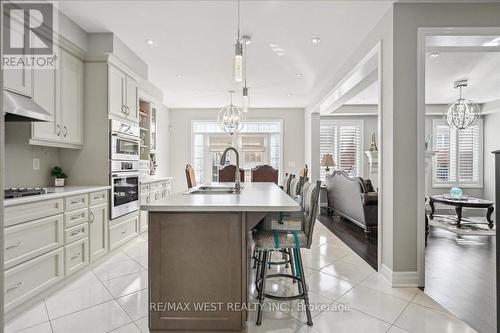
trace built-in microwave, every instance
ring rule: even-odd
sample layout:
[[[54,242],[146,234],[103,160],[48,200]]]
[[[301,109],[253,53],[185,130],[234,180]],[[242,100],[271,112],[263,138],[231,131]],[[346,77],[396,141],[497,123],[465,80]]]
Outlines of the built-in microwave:
[[[135,211],[139,209],[139,172],[113,172],[111,175],[111,219],[114,219],[118,217]]]
[[[111,160],[139,160],[140,147],[139,130],[138,126],[133,125],[116,120],[111,120],[111,149],[110,153],[111,157]]]

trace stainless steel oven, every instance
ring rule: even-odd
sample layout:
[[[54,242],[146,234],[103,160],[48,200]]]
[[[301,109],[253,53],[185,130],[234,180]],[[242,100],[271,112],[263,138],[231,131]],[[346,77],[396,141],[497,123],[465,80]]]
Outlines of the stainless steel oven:
[[[111,157],[111,160],[139,160],[140,146],[139,127],[134,125],[129,124],[119,121],[115,120],[111,120],[111,149],[110,153]]]
[[[113,172],[111,175],[111,219],[113,219],[139,209],[139,172]]]

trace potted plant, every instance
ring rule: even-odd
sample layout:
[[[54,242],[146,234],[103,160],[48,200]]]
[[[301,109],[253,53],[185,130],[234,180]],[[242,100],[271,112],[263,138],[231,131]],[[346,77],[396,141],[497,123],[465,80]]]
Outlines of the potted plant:
[[[65,180],[67,177],[67,176],[63,171],[61,167],[55,166],[51,171],[51,176],[54,177],[54,184],[56,187],[60,187],[64,186]]]

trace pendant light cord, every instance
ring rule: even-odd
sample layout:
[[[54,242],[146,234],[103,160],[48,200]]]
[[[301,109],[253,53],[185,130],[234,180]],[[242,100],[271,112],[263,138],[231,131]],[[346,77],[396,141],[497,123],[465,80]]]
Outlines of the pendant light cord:
[[[240,38],[240,0],[238,0],[237,7],[237,42],[239,42]]]

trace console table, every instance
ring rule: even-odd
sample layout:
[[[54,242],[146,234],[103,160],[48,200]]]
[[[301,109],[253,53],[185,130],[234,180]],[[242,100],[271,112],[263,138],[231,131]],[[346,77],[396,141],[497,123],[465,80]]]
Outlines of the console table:
[[[494,210],[494,202],[486,200],[472,197],[468,197],[467,200],[454,199],[447,197],[443,195],[435,195],[430,197],[429,202],[431,209],[430,218],[433,219],[435,211],[435,203],[453,206],[455,207],[456,216],[457,228],[461,228],[462,218],[462,210],[464,207],[469,208],[486,208],[487,210],[486,216],[488,223],[489,228],[492,229],[495,222],[491,220],[491,216]],[[479,222],[474,222],[475,225]]]

